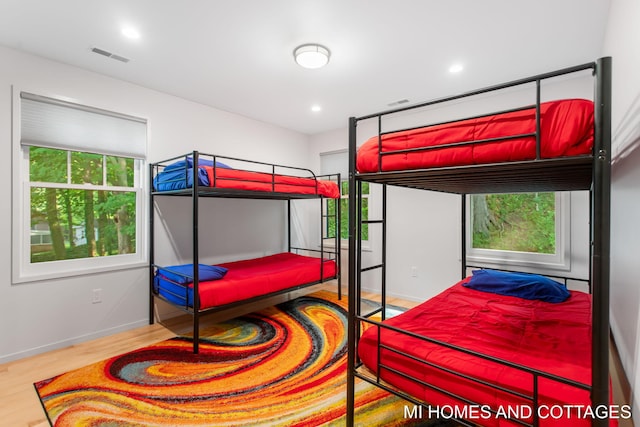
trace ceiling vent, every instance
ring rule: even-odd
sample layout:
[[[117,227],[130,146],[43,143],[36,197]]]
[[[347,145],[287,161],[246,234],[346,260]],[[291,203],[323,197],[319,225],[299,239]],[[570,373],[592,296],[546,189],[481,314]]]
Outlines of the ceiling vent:
[[[93,52],[115,60],[126,63],[130,61],[128,58],[121,56],[105,50],[94,47],[90,50]]]
[[[403,99],[387,104],[390,107],[392,107],[404,104],[409,102],[409,100],[407,99]]]

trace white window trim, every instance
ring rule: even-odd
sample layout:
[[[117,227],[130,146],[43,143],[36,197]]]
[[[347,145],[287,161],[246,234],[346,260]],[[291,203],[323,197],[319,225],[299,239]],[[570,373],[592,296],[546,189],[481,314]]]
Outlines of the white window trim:
[[[556,254],[543,254],[524,252],[472,248],[471,213],[471,207],[470,196],[467,196],[466,223],[466,247],[467,263],[494,266],[512,266],[523,267],[541,270],[569,271],[571,267],[571,223],[570,192],[556,192]]]
[[[134,187],[126,190],[136,192],[136,252],[132,254],[125,254],[100,257],[37,263],[30,263],[30,227],[25,212],[30,212],[30,190],[33,183],[30,183],[28,173],[29,169],[28,150],[21,145],[21,114],[20,109],[21,101],[20,92],[43,93],[42,91],[25,90],[12,86],[12,237],[12,283],[16,284],[74,276],[79,276],[124,269],[139,268],[148,265],[146,238],[148,231],[148,211],[146,190],[147,186],[146,161],[139,159],[135,159]],[[118,186],[109,189],[117,192]],[[54,99],[56,95],[45,95]]]

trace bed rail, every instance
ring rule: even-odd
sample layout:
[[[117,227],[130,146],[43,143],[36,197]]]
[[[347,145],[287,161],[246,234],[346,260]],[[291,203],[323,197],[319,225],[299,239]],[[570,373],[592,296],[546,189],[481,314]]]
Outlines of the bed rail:
[[[170,193],[187,195],[195,182],[199,189],[200,195],[209,196],[244,197],[250,192],[258,193],[254,197],[273,198],[310,198],[323,196],[320,186],[321,179],[310,169],[279,164],[256,161],[194,151],[183,155],[176,156],[151,164],[151,191],[157,193]],[[196,169],[192,168],[194,163],[200,166]]]
[[[520,79],[467,92],[452,96],[444,97],[413,105],[385,111],[356,118],[356,122],[373,118],[378,118],[378,172],[382,172],[382,160],[384,156],[403,154],[414,152],[421,152],[451,147],[475,145],[506,141],[519,138],[535,138],[536,144],[536,153],[535,160],[541,160],[540,123],[541,85],[544,80],[575,73],[586,70],[595,70],[596,62],[587,63],[531,77]],[[446,103],[488,93],[524,85],[534,83],[536,87],[536,99],[533,105],[506,110],[490,112],[480,115],[462,117],[456,120],[427,124],[423,126],[433,126],[505,113],[520,111],[528,109],[535,109],[535,132],[515,135],[506,135],[494,138],[481,140],[471,140],[455,141],[450,143],[417,148],[383,151],[382,139],[383,135],[415,129],[417,127],[396,129],[382,132],[382,117],[398,113]]]
[[[538,426],[540,403],[538,397],[539,382],[541,378],[591,392],[592,386],[583,383],[518,364],[499,358],[488,355],[391,326],[364,316],[355,316],[358,320],[377,328],[377,341],[381,343],[382,330],[389,330],[413,338],[440,346],[494,363],[499,366],[505,366],[531,375],[532,385],[532,393],[528,394],[502,386],[447,368],[436,363],[423,360],[415,356],[384,344],[378,346],[377,363],[375,376],[363,371],[357,370],[364,365],[359,362],[356,367],[355,376],[378,386],[384,384],[380,373],[385,370],[443,394],[467,405],[487,407],[487,411],[491,412],[494,416],[498,414],[497,410],[491,408],[483,402],[477,402],[456,394],[430,383],[426,380],[414,378],[382,362],[381,352],[383,349],[389,351],[418,363],[431,367],[463,379],[507,394],[524,400],[530,403],[531,413],[533,418],[531,423],[515,418],[505,418],[510,421],[524,426],[531,427]],[[423,402],[415,400],[416,404],[428,406]],[[454,418],[459,422],[464,422],[464,419]]]
[[[550,79],[587,71],[596,72],[597,62],[591,62],[580,65],[459,94],[364,116],[350,118],[350,132],[354,133],[360,121],[377,120],[377,153],[371,146],[369,167],[377,170],[370,172],[358,172],[354,167],[354,173],[366,181],[461,194],[495,193],[573,190],[589,190],[591,185],[593,158],[597,156],[595,144],[591,152],[560,157],[548,157],[542,149],[541,132],[541,85]],[[500,135],[492,135],[482,139],[451,140],[447,142],[421,147],[390,149],[382,142],[388,135],[416,129],[507,113],[517,112],[531,109],[531,132],[526,129],[514,132],[505,131]],[[497,110],[459,117],[455,120],[433,121],[414,127],[391,127],[383,130],[383,124],[387,125],[389,116],[426,107],[449,106],[450,101],[465,101],[479,95],[518,87],[525,85],[535,85],[534,99],[528,105],[510,109]],[[460,149],[474,146],[508,144],[515,140],[520,141],[530,140],[536,145],[529,145],[531,152],[524,160],[514,161],[502,160],[491,163],[479,163],[448,166],[443,165],[413,169],[383,170],[383,160],[392,157],[396,159],[412,154],[426,153],[446,149]],[[484,179],[480,182],[476,177],[482,175]],[[428,112],[424,113],[428,122]]]

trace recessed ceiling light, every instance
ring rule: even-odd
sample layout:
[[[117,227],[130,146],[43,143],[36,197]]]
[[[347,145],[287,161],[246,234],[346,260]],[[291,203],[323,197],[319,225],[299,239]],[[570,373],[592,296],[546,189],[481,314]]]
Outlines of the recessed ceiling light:
[[[321,106],[316,104],[317,105],[312,105],[311,107],[311,111],[315,112],[319,112],[323,109],[322,108]]]
[[[323,67],[329,62],[330,52],[326,47],[316,44],[305,44],[297,47],[293,52],[296,63],[305,68],[314,69]]]
[[[449,72],[452,73],[457,73],[461,72],[464,68],[462,64],[458,63],[454,63],[456,64],[451,65],[449,69]]]
[[[124,36],[130,39],[138,39],[140,38],[140,34],[138,30],[132,27],[123,27],[121,31]]]

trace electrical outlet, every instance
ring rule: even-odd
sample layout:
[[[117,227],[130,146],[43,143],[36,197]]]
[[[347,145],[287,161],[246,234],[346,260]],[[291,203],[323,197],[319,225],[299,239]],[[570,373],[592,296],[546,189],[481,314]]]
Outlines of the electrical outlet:
[[[102,289],[98,289],[93,289],[92,298],[92,304],[101,303],[102,301]]]

